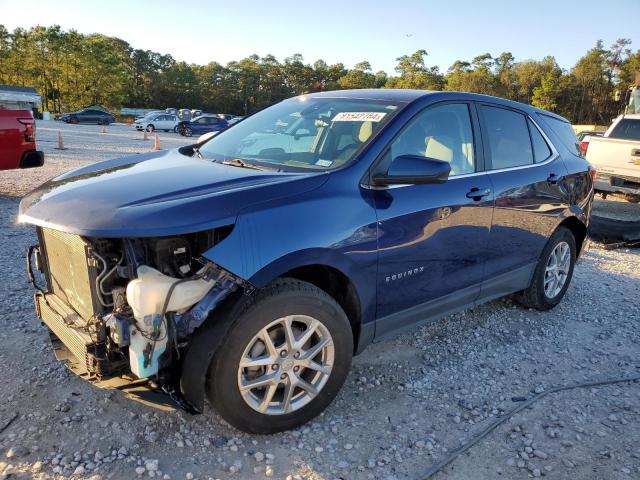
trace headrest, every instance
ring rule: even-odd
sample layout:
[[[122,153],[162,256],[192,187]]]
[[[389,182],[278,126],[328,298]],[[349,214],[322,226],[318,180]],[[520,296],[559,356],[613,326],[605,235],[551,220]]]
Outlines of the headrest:
[[[372,134],[373,132],[373,122],[363,122],[361,126],[360,127],[358,135],[358,139],[360,142],[364,142],[368,140]]]

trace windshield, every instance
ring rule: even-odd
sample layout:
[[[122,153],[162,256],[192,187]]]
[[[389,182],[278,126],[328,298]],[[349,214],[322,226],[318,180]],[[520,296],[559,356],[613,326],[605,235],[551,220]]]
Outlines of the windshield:
[[[200,147],[201,156],[221,162],[239,160],[248,164],[256,164],[288,171],[313,169],[318,170],[334,169],[349,162],[378,129],[399,109],[399,104],[369,100],[306,97],[302,96],[278,103],[247,118],[230,129],[221,133]]]

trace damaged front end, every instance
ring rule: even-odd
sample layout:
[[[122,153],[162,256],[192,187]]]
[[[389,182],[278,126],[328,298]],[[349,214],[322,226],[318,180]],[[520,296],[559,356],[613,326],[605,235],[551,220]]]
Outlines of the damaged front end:
[[[198,375],[191,374],[183,375],[183,365],[190,349],[191,340],[220,303],[235,292],[249,291],[251,287],[243,280],[206,259],[200,255],[227,237],[233,227],[225,226],[208,231],[169,237],[109,239],[88,238],[48,228],[38,228],[39,244],[30,249],[27,261],[29,276],[36,290],[35,301],[38,316],[49,329],[56,357],[77,374],[101,387],[121,389],[141,398],[148,403],[158,403],[143,393],[151,391],[169,393],[178,406],[201,412],[203,403],[197,393],[205,387],[191,384],[205,381],[206,367],[198,366]],[[195,407],[184,401],[182,397],[194,399]]]

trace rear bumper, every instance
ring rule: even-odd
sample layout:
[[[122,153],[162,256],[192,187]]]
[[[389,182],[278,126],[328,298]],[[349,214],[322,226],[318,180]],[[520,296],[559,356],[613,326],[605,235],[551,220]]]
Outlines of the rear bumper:
[[[42,151],[38,151],[32,150],[24,153],[20,161],[19,168],[23,169],[28,168],[41,167],[44,163],[44,154]]]
[[[640,179],[634,179],[635,181],[630,181],[626,179],[614,176],[598,173],[594,187],[595,190],[600,192],[623,193],[640,195]]]

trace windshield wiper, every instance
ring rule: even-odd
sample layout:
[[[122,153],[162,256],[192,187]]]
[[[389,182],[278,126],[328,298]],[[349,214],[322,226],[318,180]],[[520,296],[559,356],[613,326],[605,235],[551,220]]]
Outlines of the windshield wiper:
[[[237,157],[236,159],[224,161],[223,160],[222,164],[232,166],[257,170],[264,171],[274,171],[279,172],[282,170],[272,168],[264,167],[253,164],[247,163]]]
[[[192,148],[192,149],[194,156],[196,156],[201,159],[204,159],[204,157],[200,151],[199,148],[195,147]]]

